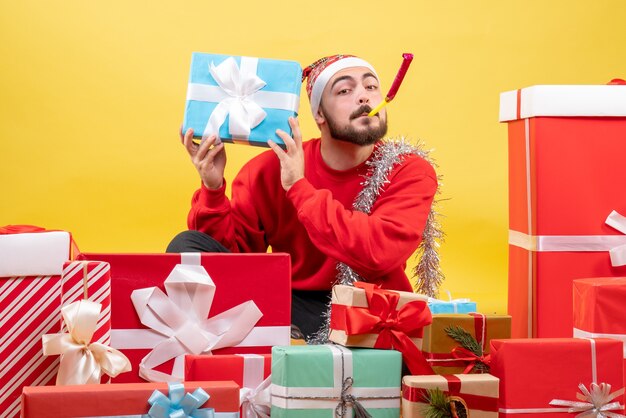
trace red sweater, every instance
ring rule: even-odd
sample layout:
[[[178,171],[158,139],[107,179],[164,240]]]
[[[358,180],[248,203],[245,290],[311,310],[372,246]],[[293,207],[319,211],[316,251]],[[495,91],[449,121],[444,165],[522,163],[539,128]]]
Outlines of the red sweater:
[[[324,163],[320,151],[320,139],[314,139],[303,144],[305,157],[305,177],[297,182],[286,193],[281,185],[279,158],[270,150],[259,155],[246,164],[233,181],[231,201],[226,197],[224,189],[210,190],[203,186],[194,194],[188,220],[189,229],[205,232],[234,252],[266,252],[269,245],[273,252],[285,252],[291,254],[292,268],[292,288],[302,290],[329,290],[337,276],[336,263],[341,260],[370,282],[381,284],[384,288],[408,291],[412,289],[405,273],[406,261],[418,247],[437,186],[435,171],[429,163],[415,155],[406,156],[402,164],[396,165],[388,177],[389,182],[375,202],[369,215],[351,209],[357,195],[363,188],[361,184],[368,168],[365,163],[345,171],[333,170]]]

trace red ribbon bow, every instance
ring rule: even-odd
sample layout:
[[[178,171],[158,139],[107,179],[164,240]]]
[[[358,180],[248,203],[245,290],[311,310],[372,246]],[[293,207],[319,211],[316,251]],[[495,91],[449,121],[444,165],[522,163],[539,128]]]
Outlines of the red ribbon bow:
[[[478,356],[473,352],[463,347],[455,347],[452,351],[452,355],[454,358],[468,363],[466,367],[462,373],[466,374],[470,373],[477,363],[482,363],[490,367],[491,359],[491,354]]]
[[[345,331],[347,335],[353,335],[373,333],[379,334],[373,348],[388,349],[396,349],[402,353],[403,359],[410,371],[414,375],[435,374],[425,359],[421,351],[410,338],[413,337],[421,337],[423,328],[432,322],[432,317],[426,301],[411,301],[397,309],[400,295],[396,292],[381,289],[369,283],[357,282],[354,286],[365,291],[368,304],[367,308],[352,307],[345,310]]]

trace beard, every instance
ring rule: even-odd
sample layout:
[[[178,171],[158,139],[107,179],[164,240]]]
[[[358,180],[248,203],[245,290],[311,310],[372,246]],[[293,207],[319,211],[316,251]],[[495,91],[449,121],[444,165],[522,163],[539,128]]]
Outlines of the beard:
[[[360,130],[351,125],[343,126],[339,126],[336,120],[326,114],[322,106],[320,107],[328,124],[329,131],[332,137],[337,140],[353,143],[362,146],[366,146],[374,144],[384,137],[387,132],[387,120],[379,117],[379,123],[378,127],[368,126]],[[363,105],[350,115],[350,120],[356,119],[365,113],[369,113],[372,109],[369,105]]]

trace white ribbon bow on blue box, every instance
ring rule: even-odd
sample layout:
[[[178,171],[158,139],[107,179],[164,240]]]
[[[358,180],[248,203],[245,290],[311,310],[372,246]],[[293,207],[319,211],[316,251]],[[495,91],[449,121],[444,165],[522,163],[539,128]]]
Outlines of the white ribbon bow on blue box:
[[[192,58],[183,128],[183,133],[189,128],[193,128],[195,138],[206,138],[212,134],[217,134],[219,139],[226,142],[241,142],[253,145],[267,146],[267,140],[271,139],[282,146],[284,142],[275,134],[277,128],[292,134],[287,119],[297,115],[300,100],[301,78],[302,70],[297,62],[280,60],[199,53],[193,53]]]

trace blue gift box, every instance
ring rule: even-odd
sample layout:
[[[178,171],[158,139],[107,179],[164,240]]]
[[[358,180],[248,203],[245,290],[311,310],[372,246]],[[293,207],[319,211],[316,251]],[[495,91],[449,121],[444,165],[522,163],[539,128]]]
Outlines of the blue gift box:
[[[276,128],[291,133],[287,118],[297,116],[300,97],[302,68],[299,63],[291,61],[201,53],[194,52],[192,58],[183,127],[183,132],[192,127],[196,138],[205,138],[215,132],[222,141],[242,143],[267,147],[267,140],[271,139],[283,147],[283,141],[275,134]]]
[[[448,301],[439,300],[430,298],[428,304],[429,308],[433,314],[444,314],[448,313],[455,314],[453,313],[465,314],[470,313],[477,312],[477,306],[476,302],[473,302],[468,299],[459,299]]]

